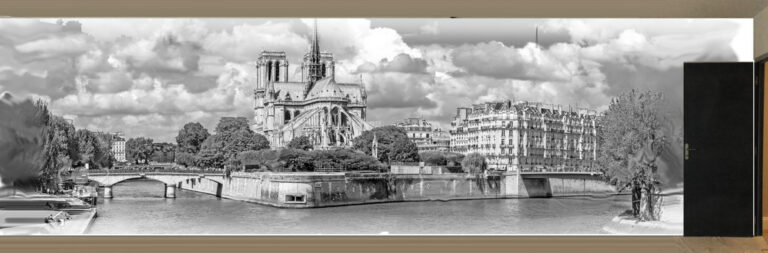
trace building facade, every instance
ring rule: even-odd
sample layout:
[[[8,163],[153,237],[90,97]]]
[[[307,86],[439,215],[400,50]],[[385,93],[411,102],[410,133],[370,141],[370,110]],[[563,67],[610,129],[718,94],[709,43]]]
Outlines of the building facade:
[[[397,123],[394,125],[406,131],[408,138],[417,145],[419,152],[430,151],[449,151],[450,139],[450,134],[439,127],[433,127],[431,123],[421,118],[408,118],[401,122]]]
[[[117,132],[112,134],[112,152],[114,156],[116,161],[121,162],[125,162],[127,161],[126,156],[126,152],[125,147],[126,141],[122,133],[121,132]]]
[[[451,151],[465,154],[476,152],[485,156],[490,169],[497,170],[521,172],[582,172],[595,171],[595,162],[597,155],[597,126],[598,114],[595,110],[567,108],[559,105],[550,105],[538,103],[505,101],[476,104],[471,107],[458,108],[457,113],[452,122],[451,139]]]
[[[264,135],[270,142],[272,148],[283,148],[295,137],[308,136],[315,149],[325,149],[333,147],[348,147],[352,145],[352,139],[373,128],[366,120],[367,95],[363,83],[336,83],[335,78],[335,62],[332,54],[320,51],[317,29],[315,28],[310,50],[303,58],[301,65],[301,81],[289,81],[289,64],[285,52],[271,51],[263,51],[258,59],[256,66],[257,72],[256,88],[254,92],[255,106],[255,114],[253,130]]]

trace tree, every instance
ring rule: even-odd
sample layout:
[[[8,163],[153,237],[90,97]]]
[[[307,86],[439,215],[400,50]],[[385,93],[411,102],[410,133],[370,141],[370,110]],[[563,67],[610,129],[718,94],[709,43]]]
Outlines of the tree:
[[[285,167],[285,162],[280,160],[280,151],[276,150],[264,149],[262,150],[255,150],[245,151],[238,154],[236,159],[242,164],[246,166],[253,165],[258,166],[260,171],[276,171],[280,170]]]
[[[377,171],[383,167],[376,159],[359,151],[349,149],[319,150],[307,151],[296,149],[286,149],[277,150],[269,150],[247,151],[239,153],[237,158],[240,163],[246,166],[257,166],[263,171],[279,171],[288,172],[315,171],[316,168],[328,168],[341,169],[349,171],[362,170],[370,170]]]
[[[313,146],[310,141],[309,137],[305,136],[301,136],[294,138],[287,144],[288,148],[302,150],[312,150]]]
[[[210,135],[207,129],[206,129],[199,123],[195,122],[185,124],[178,134],[176,138],[177,143],[179,152],[184,152],[194,154],[198,153],[200,149],[202,144]]]
[[[371,171],[378,171],[383,168],[382,164],[376,159],[371,156],[359,151],[348,149],[339,149],[334,153],[338,158],[340,167],[348,171],[364,170]]]
[[[216,133],[232,133],[238,130],[250,130],[247,119],[243,117],[222,117],[217,125],[215,129]]]
[[[184,152],[180,152],[175,154],[175,162],[178,164],[185,166],[199,166],[199,164],[198,157],[194,154]]]
[[[77,162],[85,164],[94,165],[97,151],[98,150],[96,137],[94,133],[88,130],[84,129],[80,129],[76,131],[76,136],[78,156]]]
[[[392,161],[405,162],[418,162],[420,159],[418,151],[418,146],[409,139],[407,138],[397,138],[394,143],[392,143],[390,148],[391,152],[390,153],[392,157]]]
[[[336,149],[332,150],[319,150],[311,152],[313,160],[314,168],[327,168],[342,169],[347,171],[364,170],[370,170],[377,171],[382,167],[381,163],[371,156],[360,151],[349,149]]]
[[[170,163],[174,162],[174,158],[176,150],[176,146],[170,143],[154,143],[152,144],[154,151],[150,159],[151,160],[156,162],[165,163]]]
[[[460,166],[465,156],[463,154],[457,153],[448,152],[444,154],[446,158],[447,164],[445,165],[450,166]]]
[[[112,151],[112,145],[113,135],[106,133],[102,133],[98,132],[100,133],[95,133],[96,139],[96,149],[95,156],[94,160],[96,168],[111,168],[116,160]]]
[[[461,163],[463,170],[468,173],[477,174],[481,173],[487,169],[487,165],[486,158],[482,155],[478,153],[468,153],[464,158]]]
[[[435,151],[429,151],[418,154],[420,155],[421,161],[426,163],[426,164],[439,166],[443,166],[447,165],[448,162],[443,152]]]
[[[245,151],[254,150],[260,150],[269,148],[269,141],[262,135],[255,133],[248,127],[247,120],[241,117],[236,118],[228,117],[224,117],[220,121],[216,128],[216,133],[207,138],[203,143],[198,154],[199,161],[203,166],[221,168],[226,164],[236,159],[238,154]]]
[[[40,180],[44,191],[50,190],[55,191],[61,190],[59,186],[62,182],[61,175],[65,170],[71,168],[73,162],[79,160],[78,145],[76,134],[76,130],[74,126],[64,118],[52,115],[48,128],[46,139],[45,152],[45,163]]]
[[[154,152],[153,140],[149,138],[139,137],[137,138],[132,138],[126,141],[126,157],[128,157],[134,161],[137,165],[141,161],[148,165],[149,159]]]
[[[405,130],[395,126],[384,126],[375,128],[369,131],[365,131],[359,136],[353,140],[353,145],[354,149],[361,151],[368,155],[372,155],[371,147],[374,133],[376,134],[378,146],[378,152],[377,156],[379,161],[383,163],[396,162],[415,162],[419,161],[418,147],[407,136]]]
[[[279,160],[285,162],[285,168],[289,171],[314,171],[314,165],[313,161],[315,160],[312,151],[307,151],[300,149],[296,149],[289,148],[285,149],[280,149]]]
[[[666,120],[660,112],[662,97],[661,93],[653,92],[639,92],[632,90],[621,95],[612,101],[604,115],[599,119],[597,139],[598,143],[598,151],[597,164],[609,181],[622,188],[630,187],[633,192],[633,214],[637,217],[643,219],[655,219],[652,211],[653,205],[647,205],[647,208],[641,210],[640,204],[643,200],[642,191],[653,192],[656,180],[657,159],[660,155],[666,142],[663,132]]]
[[[11,96],[6,93],[0,98],[0,120],[0,141],[0,176],[3,185],[18,186],[17,182],[31,181],[40,182],[39,177],[45,168],[47,161],[45,154],[49,139],[51,116],[46,104],[40,101],[34,102],[27,100],[20,102],[13,101]]]
[[[225,143],[222,137],[218,135],[213,135],[206,139],[201,146],[200,152],[197,155],[197,159],[199,166],[204,167],[211,167],[218,168],[223,167],[225,161],[224,152]]]

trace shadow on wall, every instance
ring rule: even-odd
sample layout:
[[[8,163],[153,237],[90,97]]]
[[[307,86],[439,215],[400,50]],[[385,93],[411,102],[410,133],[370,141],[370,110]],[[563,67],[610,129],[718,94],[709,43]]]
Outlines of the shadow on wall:
[[[529,178],[521,180],[523,183],[528,194],[528,197],[533,198],[542,198],[553,197],[552,190],[549,180],[545,178]]]

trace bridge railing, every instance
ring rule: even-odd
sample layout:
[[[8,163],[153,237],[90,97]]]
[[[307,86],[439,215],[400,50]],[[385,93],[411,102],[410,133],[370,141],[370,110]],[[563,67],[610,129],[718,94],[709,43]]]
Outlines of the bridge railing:
[[[520,169],[520,172],[527,173],[585,173],[599,173],[598,169],[583,167],[555,167],[543,166],[527,167],[527,166]]]
[[[190,174],[205,174],[214,173],[218,174],[220,173],[224,173],[224,169],[110,169],[106,170],[92,170],[88,171],[88,174],[124,174],[147,173],[161,173]]]
[[[566,171],[555,172],[549,171],[551,172],[544,172],[540,171],[536,172],[529,172],[524,171],[520,172],[520,174],[525,175],[555,175],[559,174],[568,175],[602,175],[602,173],[600,172],[580,171],[564,172]]]

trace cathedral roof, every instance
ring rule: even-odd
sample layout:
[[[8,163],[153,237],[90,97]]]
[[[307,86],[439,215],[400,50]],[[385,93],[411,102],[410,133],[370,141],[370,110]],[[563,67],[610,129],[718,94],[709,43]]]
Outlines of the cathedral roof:
[[[285,100],[289,94],[291,100],[296,101],[301,101],[306,83],[302,82],[278,82],[274,83],[274,90],[277,95],[277,99]]]
[[[352,83],[340,83],[338,84],[343,93],[349,98],[351,103],[363,103],[365,100],[364,95],[365,97],[364,91],[361,85]]]
[[[319,80],[315,83],[310,91],[307,96],[307,99],[311,99],[319,97],[344,97],[346,94],[342,90],[339,84],[338,84],[332,79],[334,78],[326,77]]]

